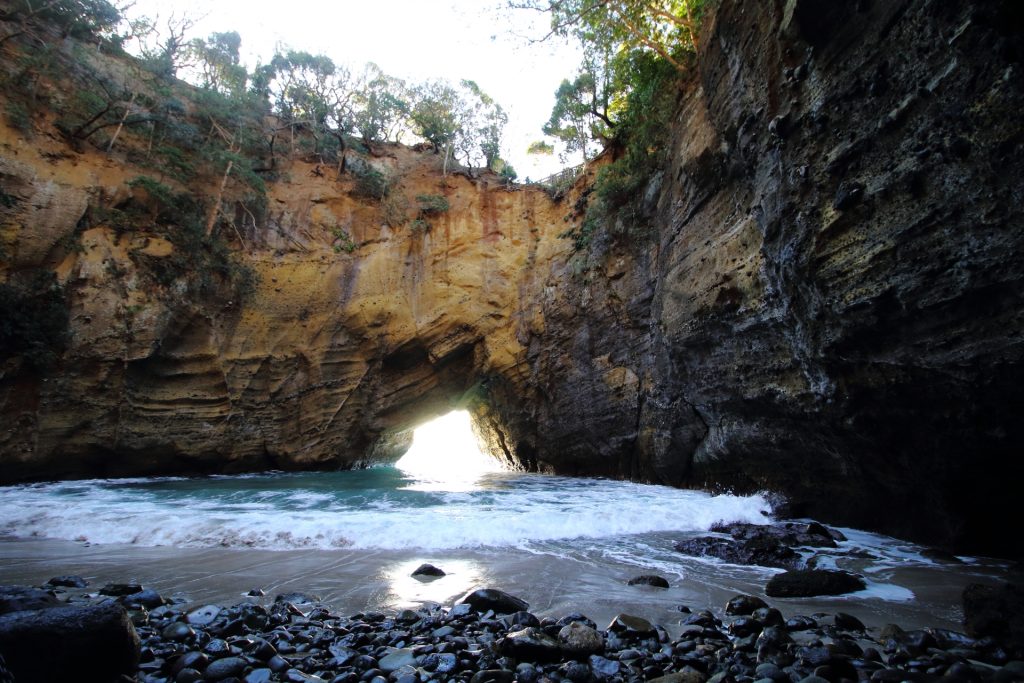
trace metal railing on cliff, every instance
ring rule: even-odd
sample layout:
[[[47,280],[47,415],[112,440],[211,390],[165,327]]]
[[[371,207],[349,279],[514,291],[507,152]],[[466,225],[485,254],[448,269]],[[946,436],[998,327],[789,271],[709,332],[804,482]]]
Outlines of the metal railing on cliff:
[[[564,169],[556,173],[539,180],[534,183],[545,188],[553,198],[558,199],[565,195],[585,170],[586,163]]]

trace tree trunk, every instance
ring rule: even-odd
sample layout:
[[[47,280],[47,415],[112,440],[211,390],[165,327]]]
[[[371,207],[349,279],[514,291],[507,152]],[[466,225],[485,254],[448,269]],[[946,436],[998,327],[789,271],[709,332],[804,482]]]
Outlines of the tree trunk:
[[[229,160],[211,211],[206,227],[205,235],[209,237],[211,236],[220,212],[220,208],[222,200],[234,161]]]

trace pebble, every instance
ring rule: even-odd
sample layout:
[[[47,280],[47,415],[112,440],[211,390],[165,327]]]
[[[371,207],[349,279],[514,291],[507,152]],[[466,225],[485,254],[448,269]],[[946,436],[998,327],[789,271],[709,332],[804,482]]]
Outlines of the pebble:
[[[363,613],[344,618],[304,593],[284,594],[267,607],[249,601],[230,607],[207,605],[186,611],[164,604],[136,622],[143,654],[136,678],[141,683],[185,683],[231,681],[242,683],[417,683],[428,680],[485,683],[623,682],[656,681],[660,683],[824,683],[843,679],[880,682],[933,679],[1000,683],[1024,679],[1024,664],[1017,662],[991,638],[978,639],[953,631],[934,629],[903,630],[896,625],[866,630],[862,621],[846,613],[785,617],[758,596],[736,595],[717,613],[707,610],[680,614],[675,640],[663,628],[639,616],[620,613],[602,631],[582,613],[538,619],[524,601],[494,588],[470,591],[460,603],[447,608],[433,604],[392,614]]]

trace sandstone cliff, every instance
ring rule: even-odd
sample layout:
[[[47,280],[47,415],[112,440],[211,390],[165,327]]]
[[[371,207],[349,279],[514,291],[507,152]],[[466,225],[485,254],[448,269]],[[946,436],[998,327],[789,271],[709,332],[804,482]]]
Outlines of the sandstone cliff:
[[[46,372],[9,359],[0,375],[0,479],[343,467],[396,458],[416,423],[458,404],[470,407],[492,454],[525,469],[784,493],[793,511],[966,548],[1017,553],[996,536],[1022,474],[1024,236],[1020,177],[1024,177],[1020,18],[1011,4],[906,0],[834,4],[825,0],[754,3],[724,0],[707,28],[699,75],[680,101],[671,164],[648,183],[640,226],[606,225],[589,253],[576,255],[561,234],[586,200],[586,177],[569,197],[555,201],[537,187],[508,188],[494,176],[442,175],[438,157],[392,146],[365,161],[400,178],[399,196],[444,195],[450,206],[424,231],[388,227],[383,204],[354,194],[352,182],[298,161],[269,190],[265,219],[239,223],[231,249],[259,275],[248,296],[196,295],[184,277],[160,282],[151,276],[176,248],[146,225],[114,226],[95,218],[94,207],[146,203],[145,193],[127,182],[141,173],[124,159],[72,150],[56,138],[2,130],[4,275],[43,265],[59,275],[70,305],[70,345]],[[351,237],[356,249],[337,251],[339,230]]]

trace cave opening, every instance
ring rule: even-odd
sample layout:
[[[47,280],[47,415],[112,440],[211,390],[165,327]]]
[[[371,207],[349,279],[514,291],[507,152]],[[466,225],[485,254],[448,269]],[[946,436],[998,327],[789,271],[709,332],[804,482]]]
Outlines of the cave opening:
[[[419,480],[440,483],[472,482],[489,473],[502,471],[506,469],[498,459],[485,452],[473,427],[473,420],[469,412],[464,410],[455,410],[420,425],[414,429],[411,445],[404,455],[394,463],[397,468]]]

